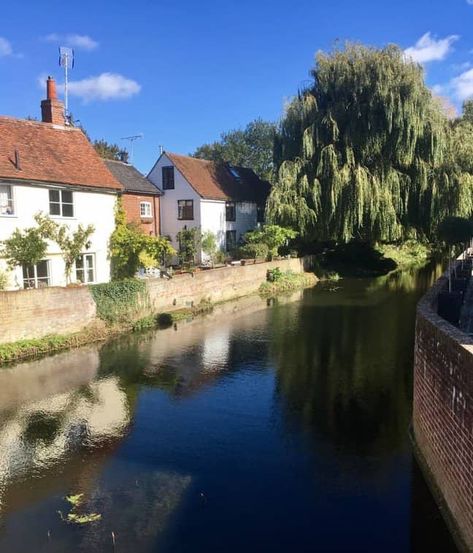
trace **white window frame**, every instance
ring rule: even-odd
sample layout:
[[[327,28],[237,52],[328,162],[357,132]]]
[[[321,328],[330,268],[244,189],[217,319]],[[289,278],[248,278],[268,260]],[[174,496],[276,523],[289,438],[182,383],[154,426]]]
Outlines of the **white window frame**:
[[[30,275],[29,282],[34,284],[34,286],[25,286],[25,283],[29,280],[23,275],[24,266],[21,267],[23,280],[23,289],[40,288],[39,283],[45,282],[47,287],[51,285],[50,260],[45,259],[40,261],[39,263],[45,262],[47,270],[47,276],[45,281],[45,277],[38,277],[37,268],[37,264],[33,265],[33,275]]]
[[[80,254],[79,258],[83,258],[83,264],[82,268],[77,268],[77,259],[75,265],[75,270],[76,280],[81,282],[83,284],[91,284],[96,282],[96,266],[95,253],[86,253]],[[86,258],[92,259],[92,265],[93,279],[89,280],[88,272],[89,268],[86,267]],[[78,273],[82,273],[83,278],[79,278]]]
[[[53,188],[49,188],[48,191],[49,208],[50,216],[53,217],[67,218],[69,219],[74,218],[75,213],[74,204],[74,192],[71,190],[66,190]],[[72,205],[72,215],[64,215],[64,205]],[[60,206],[59,207],[60,214],[51,214],[51,204]],[[67,192],[71,194],[71,202],[64,202],[63,197],[63,192]],[[51,192],[59,192],[59,201],[51,201]]]
[[[152,206],[151,202],[145,201],[141,201],[140,204],[140,214],[141,218],[152,218]]]
[[[11,217],[16,215],[15,206],[15,201],[14,186],[9,184],[5,184],[1,183],[0,187],[5,187],[9,192],[9,196],[7,199],[7,205],[0,205],[0,217]],[[7,214],[6,210],[10,207],[11,212]],[[3,209],[5,209],[5,213],[3,213]]]

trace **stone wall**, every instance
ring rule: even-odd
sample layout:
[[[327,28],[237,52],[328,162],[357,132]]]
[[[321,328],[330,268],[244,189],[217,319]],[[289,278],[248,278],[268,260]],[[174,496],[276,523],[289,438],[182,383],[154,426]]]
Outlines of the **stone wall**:
[[[79,331],[96,321],[96,307],[87,287],[67,288],[52,287],[35,290],[26,290],[11,292],[0,292],[0,343],[14,342],[23,339],[39,338],[51,334],[66,334]],[[302,259],[291,259],[265,263],[231,267],[197,272],[194,276],[190,274],[176,275],[172,280],[160,279],[151,279],[147,282],[152,314],[194,306],[204,300],[213,302],[224,301],[254,293],[266,279],[266,273],[268,269],[279,267],[284,271],[302,272],[311,268],[312,260],[309,256]]]
[[[79,331],[95,320],[96,308],[88,288],[84,287],[71,288],[52,287],[33,290],[24,290],[9,292],[0,292],[0,343],[14,342],[23,339],[39,338],[49,334],[65,334]]]
[[[416,343],[415,348],[413,425],[415,442],[423,464],[451,524],[465,549],[473,552],[473,339],[438,316],[436,310],[436,301],[438,294],[446,284],[446,278],[442,277],[419,303],[416,324]]]
[[[261,284],[266,280],[266,274],[269,269],[279,267],[283,271],[291,271],[297,273],[308,271],[311,267],[312,261],[311,257],[306,257],[272,262],[231,267],[226,267],[198,272],[193,275],[189,274],[176,275],[172,280],[156,279],[148,281],[148,287],[152,308],[155,313],[194,306],[203,301],[219,302],[229,300],[256,292]]]

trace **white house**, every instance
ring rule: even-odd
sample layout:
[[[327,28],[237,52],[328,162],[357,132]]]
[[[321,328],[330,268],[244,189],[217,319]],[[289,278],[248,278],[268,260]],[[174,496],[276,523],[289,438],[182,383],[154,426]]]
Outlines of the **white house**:
[[[213,232],[217,238],[220,249],[230,251],[238,244],[246,232],[253,229],[263,220],[265,203],[270,187],[269,183],[263,181],[250,169],[232,166],[175,154],[163,152],[148,175],[148,179],[163,192],[160,201],[161,234],[169,236],[178,250],[177,233],[184,228],[200,228],[202,232],[209,231]],[[205,258],[201,253],[200,258]]]
[[[65,125],[63,106],[56,96],[54,81],[49,78],[47,84],[47,99],[42,102],[42,123],[0,116],[0,241],[8,239],[15,230],[36,226],[34,215],[41,212],[74,231],[79,225],[94,224],[95,230],[90,239],[90,245],[76,261],[71,280],[87,283],[107,282],[110,277],[110,263],[108,257],[108,242],[114,227],[114,209],[118,192],[122,191],[122,186],[111,173],[80,129]],[[8,288],[37,287],[51,285],[65,285],[64,261],[56,244],[51,243],[43,260],[31,267],[18,267],[8,272],[9,280]],[[5,260],[0,259],[0,270],[5,271],[7,267]]]

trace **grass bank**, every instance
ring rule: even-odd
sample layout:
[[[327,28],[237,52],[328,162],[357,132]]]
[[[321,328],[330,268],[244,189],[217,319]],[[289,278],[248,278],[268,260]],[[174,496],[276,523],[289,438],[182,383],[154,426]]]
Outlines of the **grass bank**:
[[[279,272],[276,277],[273,278],[269,277],[267,282],[262,283],[259,289],[259,293],[261,296],[266,298],[278,296],[278,295],[295,291],[299,289],[315,285],[318,279],[313,273],[307,273]]]

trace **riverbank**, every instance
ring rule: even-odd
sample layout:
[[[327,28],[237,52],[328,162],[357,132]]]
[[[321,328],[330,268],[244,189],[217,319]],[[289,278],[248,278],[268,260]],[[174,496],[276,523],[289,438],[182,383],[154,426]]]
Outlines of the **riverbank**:
[[[96,342],[105,341],[119,334],[169,326],[179,320],[192,318],[212,311],[217,305],[240,298],[261,293],[265,299],[316,284],[318,278],[309,272],[314,260],[308,257],[298,259],[282,259],[273,262],[211,270],[192,275],[180,275],[168,281],[162,279],[138,280],[132,279],[87,287],[64,289],[47,289],[0,293],[0,304],[3,303],[0,319],[0,338],[5,340],[0,346],[0,364],[77,347]],[[272,272],[281,274],[285,277],[265,288],[267,276]],[[46,332],[50,329],[71,329],[70,332]],[[16,336],[20,339],[7,341],[4,336]],[[57,306],[58,297],[65,304]],[[30,312],[37,314],[33,321]],[[81,316],[85,317],[81,324]]]

